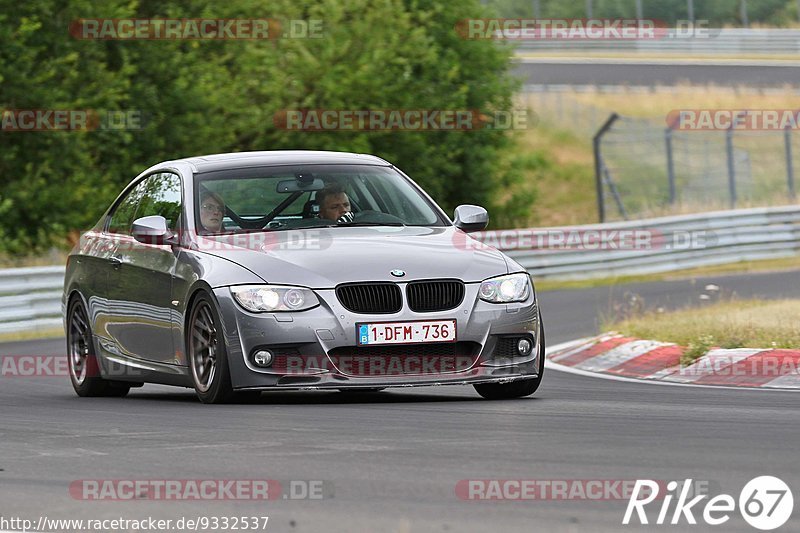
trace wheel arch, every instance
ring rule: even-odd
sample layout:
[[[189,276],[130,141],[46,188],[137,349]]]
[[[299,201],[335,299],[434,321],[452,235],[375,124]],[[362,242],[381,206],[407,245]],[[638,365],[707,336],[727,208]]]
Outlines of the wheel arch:
[[[197,280],[191,287],[187,293],[188,295],[185,306],[182,326],[184,347],[183,347],[187,357],[187,363],[188,361],[188,337],[191,313],[197,299],[203,293],[207,294],[218,308],[218,303],[214,295],[213,290],[209,284],[203,280]]]
[[[226,352],[228,333],[227,326],[223,316],[222,310],[213,288],[205,280],[197,280],[187,292],[188,295],[184,312],[182,327],[182,333],[183,351],[185,355],[187,367],[190,363],[189,356],[189,345],[190,323],[192,310],[198,298],[202,293],[208,296],[215,308],[222,332],[221,338],[226,344]],[[230,370],[230,359],[227,363]]]
[[[81,291],[78,284],[74,283],[64,294],[63,305],[63,324],[65,335],[68,333],[68,320],[70,308],[73,302],[76,298],[80,300],[86,311],[94,343],[95,330],[96,330],[88,300]]]

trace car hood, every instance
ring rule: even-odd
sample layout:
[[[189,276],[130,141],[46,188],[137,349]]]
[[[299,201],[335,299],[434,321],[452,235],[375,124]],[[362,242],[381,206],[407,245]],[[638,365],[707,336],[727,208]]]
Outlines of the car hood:
[[[199,237],[196,244],[198,250],[239,263],[270,283],[306,286],[313,288],[331,288],[341,283],[363,281],[408,281],[417,279],[454,278],[470,283],[507,273],[508,269],[504,255],[494,248],[485,245],[453,227],[339,227],[203,237]],[[390,274],[394,270],[402,270],[406,275],[399,277]]]

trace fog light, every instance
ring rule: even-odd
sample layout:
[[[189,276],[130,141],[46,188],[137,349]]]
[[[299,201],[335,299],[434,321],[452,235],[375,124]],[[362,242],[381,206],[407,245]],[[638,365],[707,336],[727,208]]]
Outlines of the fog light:
[[[530,340],[526,338],[520,338],[517,344],[517,350],[519,354],[524,356],[529,354],[532,348],[532,344]]]
[[[255,364],[260,367],[268,367],[272,364],[273,360],[273,355],[271,351],[267,350],[260,350],[254,353],[253,359]]]

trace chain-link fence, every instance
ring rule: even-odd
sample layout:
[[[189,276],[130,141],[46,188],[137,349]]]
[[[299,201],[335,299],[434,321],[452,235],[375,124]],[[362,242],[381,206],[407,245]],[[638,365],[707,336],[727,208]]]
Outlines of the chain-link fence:
[[[800,170],[800,133],[796,127],[783,130],[754,131],[733,129],[705,131],[698,130],[688,131],[668,128],[665,120],[641,119],[612,114],[577,101],[566,91],[530,90],[526,93],[527,105],[534,109],[544,124],[574,131],[580,136],[594,140],[599,217],[601,221],[636,218],[740,207],[784,205],[795,201],[795,176]]]

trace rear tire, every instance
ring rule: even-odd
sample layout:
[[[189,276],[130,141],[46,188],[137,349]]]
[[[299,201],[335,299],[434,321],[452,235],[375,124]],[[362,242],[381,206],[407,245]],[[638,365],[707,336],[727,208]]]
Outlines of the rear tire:
[[[81,298],[76,296],[70,302],[67,313],[67,352],[70,380],[75,391],[80,397],[123,397],[128,394],[131,386],[123,382],[113,382],[102,378],[93,343],[93,335],[87,312]]]
[[[543,324],[540,317],[540,336],[538,360],[538,375],[536,378],[520,380],[505,384],[491,383],[474,385],[476,392],[485,399],[492,400],[512,399],[519,398],[531,395],[536,392],[540,385],[544,374],[545,350],[545,341]]]
[[[186,342],[190,375],[197,395],[201,402],[209,404],[227,403],[234,399],[235,395],[232,388],[224,338],[222,334],[221,322],[215,304],[207,293],[200,293],[194,303],[189,318]]]

